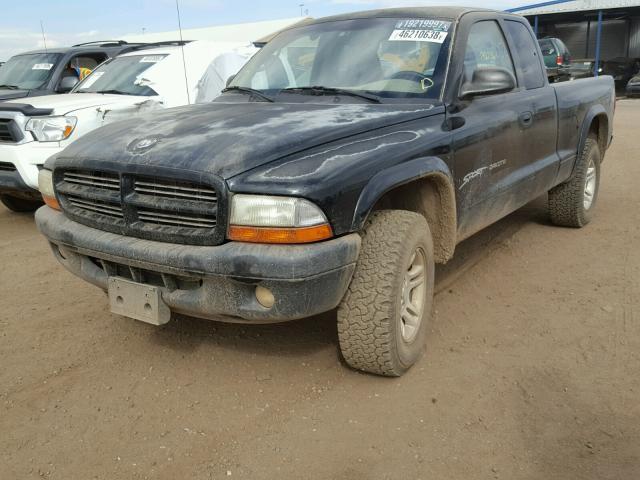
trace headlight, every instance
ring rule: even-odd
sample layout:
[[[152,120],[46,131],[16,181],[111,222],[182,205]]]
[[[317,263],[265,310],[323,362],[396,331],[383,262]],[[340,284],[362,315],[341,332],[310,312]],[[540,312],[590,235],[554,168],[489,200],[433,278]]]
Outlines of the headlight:
[[[72,134],[77,122],[77,118],[69,116],[53,116],[49,117],[33,118],[29,120],[26,126],[26,130],[32,132],[37,141],[44,142],[48,142],[61,141],[66,139]]]
[[[48,206],[57,210],[60,210],[60,206],[56,198],[54,188],[52,174],[50,170],[43,169],[39,171],[38,182],[38,187],[42,195],[45,202]]]
[[[324,213],[315,205],[307,200],[300,198],[237,194],[232,197],[228,237],[232,240],[262,243],[308,243],[323,240],[333,236],[331,228]]]

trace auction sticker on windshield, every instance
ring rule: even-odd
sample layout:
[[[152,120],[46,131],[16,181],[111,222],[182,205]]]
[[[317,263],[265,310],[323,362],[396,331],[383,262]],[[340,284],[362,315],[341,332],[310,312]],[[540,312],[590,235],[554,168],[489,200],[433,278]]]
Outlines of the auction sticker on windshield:
[[[451,22],[429,19],[408,19],[397,22],[395,28],[388,39],[391,41],[418,41],[438,43],[443,43],[448,34]]]
[[[51,70],[52,67],[53,69],[54,64],[50,63],[39,63],[33,65],[32,70]]]
[[[144,56],[140,61],[140,63],[156,63],[160,61],[165,58],[166,55],[152,55],[148,56]]]

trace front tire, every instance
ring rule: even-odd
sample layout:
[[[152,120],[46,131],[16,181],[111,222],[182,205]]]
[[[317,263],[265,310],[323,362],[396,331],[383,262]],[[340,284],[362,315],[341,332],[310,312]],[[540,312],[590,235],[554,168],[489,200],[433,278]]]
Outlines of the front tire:
[[[361,252],[350,286],[338,310],[338,330],[341,352],[346,362],[355,369],[386,376],[400,376],[418,360],[422,353],[433,303],[434,275],[433,244],[428,224],[422,215],[402,210],[382,210],[373,213],[364,230]]]
[[[17,197],[10,195],[2,194],[4,195],[0,195],[0,201],[10,210],[14,212],[22,213],[29,212],[33,212],[43,205],[42,201],[28,199]]]
[[[551,220],[555,225],[579,228],[584,226],[590,222],[597,199],[599,190],[601,153],[596,139],[589,136],[577,161],[576,168],[571,178],[566,182],[555,187],[549,191],[548,197],[549,211]]]

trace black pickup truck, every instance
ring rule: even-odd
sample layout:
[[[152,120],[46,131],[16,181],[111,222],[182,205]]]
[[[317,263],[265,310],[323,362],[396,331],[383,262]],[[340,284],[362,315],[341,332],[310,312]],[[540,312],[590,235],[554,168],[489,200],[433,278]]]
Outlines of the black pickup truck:
[[[36,222],[62,266],[108,293],[112,312],[156,324],[168,322],[172,313],[250,324],[291,320],[337,309],[339,341],[345,361],[356,369],[391,376],[403,374],[421,355],[433,304],[434,264],[449,261],[457,243],[548,191],[550,219],[559,226],[581,227],[589,222],[597,199],[602,159],[611,141],[615,97],[612,78],[602,77],[549,86],[541,54],[531,28],[522,17],[493,11],[455,8],[409,8],[363,12],[321,19],[280,33],[230,81],[228,89],[213,103],[170,110],[108,126],[88,134],[51,159],[40,173],[39,186],[47,204],[36,212]]]

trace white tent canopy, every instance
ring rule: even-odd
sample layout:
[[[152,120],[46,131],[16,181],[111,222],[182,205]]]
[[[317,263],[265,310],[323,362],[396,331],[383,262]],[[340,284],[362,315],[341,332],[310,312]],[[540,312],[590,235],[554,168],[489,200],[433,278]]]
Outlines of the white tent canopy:
[[[181,105],[189,103],[199,103],[210,101],[217,96],[224,87],[228,77],[236,73],[257,50],[253,45],[247,43],[231,42],[217,42],[195,41],[186,45],[152,67],[143,72],[137,79],[137,84],[149,86],[158,93],[166,105]],[[189,93],[187,97],[187,87]]]

